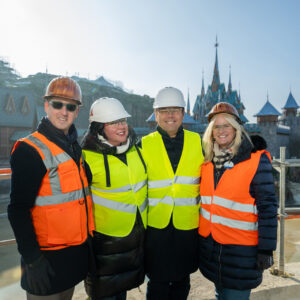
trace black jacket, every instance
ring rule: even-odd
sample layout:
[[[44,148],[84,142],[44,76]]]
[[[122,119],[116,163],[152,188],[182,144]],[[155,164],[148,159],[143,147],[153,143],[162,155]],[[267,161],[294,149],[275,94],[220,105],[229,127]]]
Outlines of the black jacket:
[[[143,283],[145,275],[144,270],[144,240],[145,230],[138,210],[137,212],[136,221],[130,234],[125,237],[115,237],[106,235],[98,232],[94,232],[93,241],[93,247],[95,255],[96,266],[96,270],[91,269],[85,281],[85,286],[87,294],[93,299],[99,299],[103,297],[110,297],[131,289],[136,287]],[[120,164],[127,164],[126,157],[126,152],[120,154],[116,154],[116,148],[102,143],[90,129],[83,141],[83,149],[92,151],[103,154],[105,162],[105,156],[114,155],[120,159]],[[136,142],[135,132],[129,127],[130,144],[128,150],[135,146]],[[103,166],[106,170],[106,184],[108,185],[110,181],[109,175],[110,173],[107,159]],[[141,154],[137,148],[138,153]]]
[[[174,227],[172,218],[171,217],[170,222],[166,228],[159,229],[148,226],[146,234],[145,261],[146,275],[153,281],[166,282],[179,281],[193,272],[197,270],[197,229],[187,230],[179,230]],[[170,138],[164,130],[158,126],[157,130],[161,135],[174,172],[176,171],[182,153],[184,141],[184,134],[182,126],[179,129],[175,138]]]
[[[77,246],[73,246],[58,250],[45,251],[41,251],[37,242],[31,216],[30,210],[34,205],[37,194],[44,176],[46,173],[46,168],[38,152],[32,147],[26,143],[21,143],[12,154],[10,161],[12,171],[11,186],[11,200],[8,206],[8,217],[14,232],[17,241],[18,249],[21,255],[21,261],[22,265],[25,263],[29,264],[35,261],[42,255],[48,260],[56,275],[52,278],[51,282],[52,288],[48,293],[51,294],[63,291],[74,286],[86,277],[88,269],[88,247],[87,243]],[[81,149],[77,141],[77,133],[74,126],[71,127],[67,136],[61,131],[55,128],[47,118],[43,118],[38,127],[38,131],[65,151],[79,164],[79,160],[81,155]],[[25,272],[22,271],[21,286],[30,293],[34,293],[28,289]]]
[[[269,159],[266,154],[262,154],[261,158],[255,175],[250,185],[250,194],[255,200],[258,212],[258,233],[259,237],[257,246],[232,245],[226,245],[216,242],[211,235],[205,238],[199,235],[199,268],[203,275],[217,285],[226,288],[242,290],[255,288],[262,282],[262,271],[258,270],[256,266],[257,253],[272,255],[272,251],[276,249],[277,229],[277,200],[275,195],[275,191],[271,164]],[[233,157],[232,161],[235,165],[250,158],[251,153],[266,147],[265,141],[257,136],[251,139],[254,144],[254,148],[248,140],[244,138],[237,155]],[[224,173],[224,168],[219,173],[214,170],[215,187]]]

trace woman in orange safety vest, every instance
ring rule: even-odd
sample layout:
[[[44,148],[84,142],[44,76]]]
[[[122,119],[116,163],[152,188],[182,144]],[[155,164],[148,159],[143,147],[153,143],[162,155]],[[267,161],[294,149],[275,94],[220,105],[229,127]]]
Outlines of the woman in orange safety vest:
[[[216,299],[249,299],[251,290],[261,283],[263,270],[269,268],[273,263],[272,251],[276,249],[277,223],[277,204],[274,187],[270,154],[264,150],[266,144],[263,138],[257,136],[250,138],[243,128],[241,120],[235,107],[226,102],[220,102],[215,105],[208,115],[209,123],[203,137],[203,147],[205,154],[205,162],[202,167],[200,188],[201,202],[201,207],[199,225],[199,268],[203,275],[215,284]]]

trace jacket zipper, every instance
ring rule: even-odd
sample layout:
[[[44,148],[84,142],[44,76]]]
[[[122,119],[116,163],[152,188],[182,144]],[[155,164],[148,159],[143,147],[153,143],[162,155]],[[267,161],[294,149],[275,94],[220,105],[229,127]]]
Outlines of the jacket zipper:
[[[219,280],[219,284],[221,287],[221,281],[222,283],[221,276],[221,256],[222,248],[222,244],[220,244],[220,248],[218,260],[219,262],[219,278],[218,282]]]

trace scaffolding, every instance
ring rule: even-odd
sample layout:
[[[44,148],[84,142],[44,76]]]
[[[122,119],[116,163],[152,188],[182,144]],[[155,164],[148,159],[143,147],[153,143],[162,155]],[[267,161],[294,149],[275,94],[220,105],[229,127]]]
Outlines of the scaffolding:
[[[278,258],[279,256],[277,274],[280,275],[284,275],[285,271],[285,259],[284,257],[285,253],[284,249],[285,229],[285,220],[288,215],[286,213],[291,213],[300,212],[300,208],[295,207],[286,209],[285,205],[286,199],[286,172],[287,168],[292,167],[300,167],[300,159],[286,159],[286,147],[280,147],[280,159],[273,158],[272,165],[275,170],[279,172],[279,209],[278,213],[279,217],[279,243]]]

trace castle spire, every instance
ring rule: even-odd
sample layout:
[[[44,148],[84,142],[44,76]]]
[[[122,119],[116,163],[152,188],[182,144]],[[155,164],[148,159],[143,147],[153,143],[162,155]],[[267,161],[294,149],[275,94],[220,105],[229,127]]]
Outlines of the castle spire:
[[[189,90],[188,88],[187,102],[187,114],[190,115],[190,103],[189,94]]]
[[[229,77],[228,90],[228,94],[231,94],[232,90],[231,75],[231,66],[229,66]]]
[[[218,67],[218,57],[217,48],[219,44],[218,45],[217,35],[216,38],[216,44],[215,42],[216,51],[215,64],[214,68],[213,79],[211,87],[212,92],[216,92],[217,91],[220,84],[219,70]]]
[[[201,96],[201,100],[203,98],[205,94],[204,81],[204,71],[202,71],[202,81]]]

